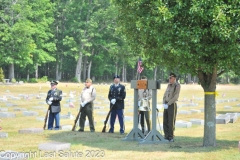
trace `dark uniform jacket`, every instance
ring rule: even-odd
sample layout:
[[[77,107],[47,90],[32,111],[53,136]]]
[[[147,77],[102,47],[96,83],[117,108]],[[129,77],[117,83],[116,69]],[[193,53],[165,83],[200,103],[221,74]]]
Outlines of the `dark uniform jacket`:
[[[47,94],[46,102],[48,101],[50,97],[53,97],[53,99],[50,109],[51,113],[53,113],[60,112],[61,110],[60,102],[62,99],[62,91],[57,89],[57,88],[54,90],[49,90]]]
[[[124,86],[120,84],[117,85],[117,87],[114,83],[112,86],[111,84],[108,95],[108,99],[111,101],[112,99],[116,99],[116,103],[113,105],[113,109],[124,109],[124,100],[126,96],[125,86]]]

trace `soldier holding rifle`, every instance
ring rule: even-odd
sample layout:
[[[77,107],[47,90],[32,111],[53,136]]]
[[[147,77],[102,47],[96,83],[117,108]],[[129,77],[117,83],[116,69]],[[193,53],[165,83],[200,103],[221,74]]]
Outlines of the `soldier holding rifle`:
[[[110,121],[110,126],[109,133],[114,133],[114,125],[116,117],[118,114],[118,118],[120,126],[120,134],[124,134],[124,129],[125,131],[124,124],[124,113],[123,115],[124,107],[124,100],[126,96],[126,93],[125,86],[124,86],[119,83],[120,81],[120,77],[117,75],[115,75],[113,79],[114,79],[114,84],[111,85],[109,90],[108,97],[109,100],[111,104],[110,106],[112,106]]]
[[[95,100],[96,96],[96,90],[92,85],[92,80],[88,78],[85,82],[85,87],[82,91],[81,96],[81,107],[82,107],[80,116],[79,120],[79,124],[80,128],[78,131],[80,132],[84,132],[85,120],[86,122],[86,116],[88,117],[90,129],[91,132],[95,132],[94,121],[93,111],[94,107],[93,101]]]
[[[59,130],[60,125],[60,121],[59,114],[61,111],[60,101],[62,100],[62,91],[58,89],[57,90],[57,86],[58,82],[56,81],[51,81],[51,90],[49,90],[47,94],[46,101],[49,106],[50,114],[49,112],[48,125],[48,130],[53,130],[51,129],[58,130]],[[55,126],[53,129],[54,118],[55,120]]]

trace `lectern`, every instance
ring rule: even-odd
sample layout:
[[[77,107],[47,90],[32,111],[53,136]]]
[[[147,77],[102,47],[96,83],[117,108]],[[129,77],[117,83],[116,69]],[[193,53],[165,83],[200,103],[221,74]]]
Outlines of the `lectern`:
[[[160,89],[160,81],[152,80],[132,80],[131,83],[131,88],[135,89],[134,90],[134,115],[133,128],[130,132],[123,140],[124,141],[138,141],[139,144],[147,144],[166,143],[170,141],[164,139],[164,138],[156,129],[156,115],[157,93],[157,89]],[[138,89],[151,89],[152,91],[152,129],[145,137],[141,130],[138,127]]]

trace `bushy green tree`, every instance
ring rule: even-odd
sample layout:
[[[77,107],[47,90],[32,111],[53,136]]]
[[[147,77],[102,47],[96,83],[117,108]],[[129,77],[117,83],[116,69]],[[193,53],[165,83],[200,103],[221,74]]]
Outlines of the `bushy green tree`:
[[[0,82],[4,82],[4,73],[1,67],[0,69]]]
[[[204,110],[205,114],[204,119],[204,131],[203,146],[216,146],[216,106],[215,102],[217,77],[226,71],[232,70],[239,74],[240,60],[240,2],[236,0],[194,0],[190,1],[180,0],[153,0],[149,1],[143,0],[114,0],[119,8],[119,23],[122,27],[121,29],[129,40],[132,49],[141,53],[148,59],[149,63],[157,64],[162,63],[171,70],[198,76],[201,85],[205,93],[204,96]]]

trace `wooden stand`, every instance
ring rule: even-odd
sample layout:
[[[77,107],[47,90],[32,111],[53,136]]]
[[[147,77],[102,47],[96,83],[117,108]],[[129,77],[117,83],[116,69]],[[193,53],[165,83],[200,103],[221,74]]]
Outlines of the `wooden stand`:
[[[134,119],[133,128],[130,132],[123,140],[124,141],[131,141],[135,140],[139,142],[139,144],[153,144],[164,143],[168,143],[169,141],[164,139],[164,138],[156,129],[156,114],[157,94],[157,89],[160,89],[160,83],[159,81],[151,80],[132,80],[131,83],[131,88],[135,89],[134,90]],[[148,133],[146,138],[138,127],[138,89],[151,89],[152,91],[152,130]]]

